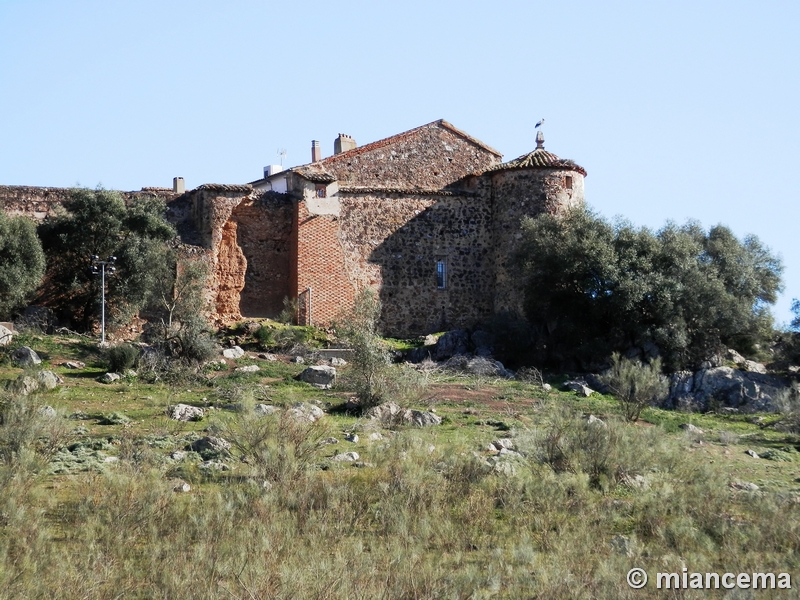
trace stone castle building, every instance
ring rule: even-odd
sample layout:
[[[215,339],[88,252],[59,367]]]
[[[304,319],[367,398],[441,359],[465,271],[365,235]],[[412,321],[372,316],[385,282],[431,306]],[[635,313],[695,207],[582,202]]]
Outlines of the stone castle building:
[[[149,188],[125,195],[156,194],[167,200],[168,218],[176,225],[183,242],[203,253],[212,271],[208,289],[211,315],[219,322],[275,316],[283,309],[285,298],[297,299],[300,323],[328,324],[351,305],[360,288],[373,287],[383,301],[383,330],[390,335],[414,335],[473,325],[500,311],[520,311],[522,296],[511,260],[520,241],[520,219],[546,212],[556,213],[583,203],[585,169],[545,150],[542,132],[538,132],[535,150],[505,164],[497,151],[441,119],[391,137],[359,147],[352,138],[341,133],[334,143],[334,154],[323,159],[318,141],[312,142],[312,162],[295,168],[265,167],[263,178],[245,185],[206,184],[185,193],[177,177],[173,189]],[[69,190],[0,186],[0,205],[6,212],[45,218],[53,203],[62,202]]]

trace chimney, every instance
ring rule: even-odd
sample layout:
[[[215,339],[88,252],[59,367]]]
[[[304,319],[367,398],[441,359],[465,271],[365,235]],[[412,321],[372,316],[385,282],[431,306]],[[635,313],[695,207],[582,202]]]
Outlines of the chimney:
[[[322,159],[321,155],[321,151],[320,142],[316,140],[312,140],[312,162],[316,162]]]
[[[185,182],[183,177],[173,177],[173,192],[178,193],[185,193]]]
[[[334,154],[339,154],[346,151],[354,149],[357,145],[355,140],[350,136],[346,134],[340,133],[334,143]]]

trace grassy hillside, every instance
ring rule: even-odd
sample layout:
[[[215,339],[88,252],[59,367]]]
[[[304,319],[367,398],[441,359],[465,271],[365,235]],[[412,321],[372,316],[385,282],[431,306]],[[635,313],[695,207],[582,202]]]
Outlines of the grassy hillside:
[[[425,384],[408,407],[436,411],[444,423],[430,428],[391,427],[346,413],[343,406],[351,395],[345,366],[334,389],[318,390],[293,378],[307,365],[258,358],[256,353],[208,367],[199,375],[177,372],[165,377],[129,376],[109,385],[96,381],[106,368],[95,345],[80,337],[29,336],[14,342],[31,346],[65,382],[55,390],[26,397],[4,392],[0,442],[0,598],[214,598],[421,598],[732,598],[727,590],[657,590],[653,581],[638,591],[627,586],[626,575],[632,567],[643,567],[654,581],[656,572],[798,572],[800,542],[800,468],[797,435],[779,431],[774,415],[697,415],[647,409],[636,426],[622,422],[615,399],[598,395],[585,398],[523,382],[472,377],[435,370],[416,375]],[[257,403],[286,408],[307,402],[323,408],[327,415],[313,423],[293,419],[285,409],[263,417],[252,409]],[[170,420],[165,409],[179,402],[205,409],[201,421]],[[232,442],[228,452],[189,450],[191,442],[210,435]],[[793,580],[792,590],[757,590],[757,598],[798,598]],[[0,380],[15,380],[24,372],[7,361],[0,365]],[[489,451],[489,443],[510,438],[515,454]],[[337,462],[331,458],[345,452],[358,452],[356,462]],[[704,433],[686,433],[678,426],[691,421]],[[83,361],[85,368],[66,369],[67,360]],[[259,365],[257,373],[235,371],[244,365]],[[589,414],[604,423],[588,423]],[[358,442],[344,440],[356,432]]]

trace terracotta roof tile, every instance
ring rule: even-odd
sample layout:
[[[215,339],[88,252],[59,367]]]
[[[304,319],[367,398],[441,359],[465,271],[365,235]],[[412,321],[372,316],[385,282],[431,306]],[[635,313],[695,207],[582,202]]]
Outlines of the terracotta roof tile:
[[[574,170],[586,176],[586,171],[580,166],[572,160],[562,159],[552,153],[547,151],[543,148],[536,148],[536,149],[511,161],[497,165],[484,172],[490,172],[514,169],[531,168],[558,168]]]

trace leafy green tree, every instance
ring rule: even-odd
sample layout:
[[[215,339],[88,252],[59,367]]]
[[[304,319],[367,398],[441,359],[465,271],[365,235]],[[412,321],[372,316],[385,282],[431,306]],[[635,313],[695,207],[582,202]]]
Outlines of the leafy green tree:
[[[39,226],[39,233],[48,261],[47,285],[41,297],[44,302],[86,329],[99,313],[100,280],[90,273],[91,255],[97,255],[103,258],[115,255],[117,272],[106,280],[108,312],[112,319],[123,322],[134,314],[144,305],[153,284],[152,265],[159,263],[166,248],[164,242],[174,237],[174,228],[163,219],[165,207],[161,199],[151,196],[144,196],[134,199],[128,205],[118,192],[101,189],[92,190],[81,188],[72,190],[62,213],[47,219]]]
[[[796,299],[793,299],[791,310],[795,315],[791,323],[791,328],[797,331],[800,331],[800,300]]]
[[[8,316],[25,302],[41,283],[45,269],[45,257],[33,222],[23,217],[9,217],[0,209],[0,317]]]
[[[717,226],[706,232],[695,221],[679,227],[671,222],[657,232],[622,221],[613,225],[588,210],[576,210],[560,218],[547,214],[523,223],[524,243],[519,257],[526,283],[525,311],[534,328],[534,344],[542,361],[586,368],[596,367],[613,352],[638,347],[647,354],[662,356],[666,367],[673,369],[695,366],[727,345],[747,354],[771,335],[772,321],[768,308],[781,288],[782,264],[753,235],[740,242],[727,227]]]

